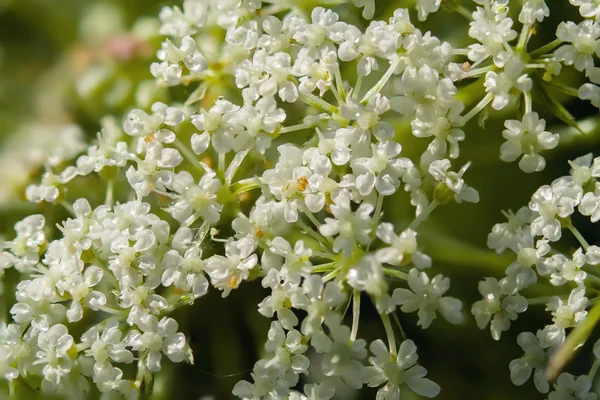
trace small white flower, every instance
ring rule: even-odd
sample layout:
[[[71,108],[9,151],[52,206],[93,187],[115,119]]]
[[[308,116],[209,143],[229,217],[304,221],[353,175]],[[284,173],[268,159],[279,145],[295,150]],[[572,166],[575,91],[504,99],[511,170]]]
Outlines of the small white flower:
[[[546,375],[546,369],[547,363],[552,352],[558,348],[565,340],[565,331],[559,328],[555,325],[548,325],[542,330],[538,330],[536,335],[530,332],[523,332],[518,335],[517,342],[524,352],[522,357],[511,361],[509,365],[511,381],[518,386],[523,385],[531,376],[533,371],[533,378],[536,388],[542,393],[547,393],[549,390],[549,384]]]
[[[458,324],[463,321],[462,306],[460,300],[450,297],[441,297],[449,289],[450,283],[449,279],[439,274],[430,280],[426,273],[413,268],[409,273],[407,279],[410,290],[401,288],[395,289],[392,296],[393,302],[400,306],[402,311],[408,313],[413,312],[418,310],[419,319],[418,324],[424,329],[428,328],[436,316],[436,311],[439,311],[442,316],[451,323]]]
[[[598,394],[591,392],[592,388],[592,379],[587,375],[582,375],[577,377],[565,372],[559,375],[555,384],[554,385],[555,391],[549,393],[548,400],[598,400]]]
[[[399,348],[396,361],[392,360],[388,349],[382,340],[378,339],[371,343],[370,349],[373,356],[368,359],[371,366],[366,368],[366,376],[365,380],[370,387],[376,387],[385,384],[378,390],[377,399],[386,399],[401,398],[402,393],[400,388],[405,385],[416,394],[429,398],[432,398],[438,395],[440,391],[439,385],[429,379],[425,378],[427,372],[425,368],[416,364],[418,359],[417,348],[412,340],[407,340],[402,342]]]
[[[335,203],[330,206],[331,213],[335,218],[325,218],[325,223],[319,227],[320,233],[327,237],[331,237],[336,236],[333,247],[336,252],[342,251],[346,254],[350,255],[358,243],[364,245],[368,244],[371,240],[370,234],[371,230],[371,214],[375,208],[369,203],[362,203],[356,211],[352,211],[349,197],[347,193],[342,192],[333,199]]]
[[[525,63],[519,58],[514,57],[507,61],[503,71],[499,75],[495,72],[491,71],[487,73],[484,84],[486,91],[493,94],[492,108],[496,110],[500,110],[507,106],[512,96],[510,92],[513,88],[523,92],[527,92],[531,90],[532,82],[526,73],[522,73],[525,69]]]
[[[585,288],[578,287],[572,290],[566,303],[562,299],[557,296],[552,297],[547,306],[546,310],[551,312],[553,316],[553,321],[559,328],[564,329],[576,326],[578,324],[584,320],[587,314],[586,308],[588,300],[585,296]]]
[[[558,26],[556,34],[558,39],[572,44],[564,45],[556,50],[554,56],[558,61],[562,61],[567,65],[574,65],[577,70],[582,71],[594,67],[594,63],[593,56],[600,57],[600,25],[592,20],[585,20],[578,25],[571,21],[563,22]]]
[[[512,290],[504,288],[505,283],[494,278],[486,278],[479,283],[479,291],[483,299],[473,304],[471,311],[475,318],[479,328],[484,329],[491,320],[490,328],[492,336],[495,340],[499,340],[502,332],[508,330],[510,326],[510,321],[517,319],[518,313],[522,313],[527,309],[528,305],[527,299],[518,294],[511,294]]]
[[[501,160],[511,162],[521,157],[519,162],[519,166],[524,172],[529,173],[543,170],[546,164],[545,159],[537,153],[541,150],[545,150],[555,148],[558,144],[559,138],[558,134],[553,134],[544,130],[546,125],[545,120],[539,118],[536,112],[526,113],[523,117],[522,122],[515,120],[506,120],[505,125],[506,129],[502,132],[503,136],[507,141],[501,146],[500,155]]]
[[[477,203],[479,200],[479,193],[474,189],[466,185],[462,177],[470,165],[470,161],[466,164],[457,172],[449,171],[452,163],[447,159],[433,161],[429,166],[428,172],[439,182],[452,192],[454,193],[453,197],[455,201],[459,203],[463,201]]]
[[[379,249],[376,253],[377,260],[381,262],[397,266],[401,265],[405,265],[412,262],[414,266],[420,269],[429,268],[431,265],[431,258],[417,250],[417,233],[411,229],[406,229],[398,235],[395,234],[393,225],[389,223],[382,223],[377,227],[376,234],[379,239],[390,246]]]

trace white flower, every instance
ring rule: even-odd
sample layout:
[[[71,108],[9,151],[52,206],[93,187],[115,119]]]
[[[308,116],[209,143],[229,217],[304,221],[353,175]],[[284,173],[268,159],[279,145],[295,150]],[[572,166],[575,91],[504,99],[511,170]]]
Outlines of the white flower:
[[[558,26],[556,34],[558,39],[571,44],[563,46],[556,50],[554,56],[558,61],[562,61],[567,65],[574,65],[577,70],[582,71],[594,67],[593,55],[600,56],[600,25],[594,21],[590,20],[585,20],[578,25],[571,21],[563,22]]]
[[[243,239],[239,241],[231,241],[226,244],[225,249],[225,256],[219,255],[213,255],[205,261],[205,269],[210,277],[213,285],[219,289],[223,290],[223,297],[228,296],[231,290],[237,288],[242,281],[248,278],[249,271],[256,266],[258,259],[257,255],[252,253],[254,249],[251,243]]]
[[[580,99],[585,100],[589,100],[595,107],[600,108],[600,87],[591,83],[584,83],[578,90],[578,95]]]
[[[121,339],[123,334],[119,327],[118,321],[114,320],[109,320],[104,326],[100,325],[95,325],[81,336],[81,343],[87,347],[85,354],[94,358],[95,362],[101,364],[105,363],[109,359],[116,362],[129,364],[134,361],[134,357],[132,353],[126,349],[126,345]]]
[[[411,290],[400,288],[394,290],[392,298],[395,303],[400,306],[403,312],[413,312],[418,310],[419,319],[418,324],[424,329],[429,327],[436,316],[436,311],[439,311],[442,316],[451,323],[458,324],[463,321],[463,316],[461,312],[462,306],[460,300],[450,297],[441,297],[449,288],[450,284],[450,280],[439,274],[430,280],[426,273],[413,268],[409,273],[407,281]]]
[[[547,306],[546,310],[551,312],[553,316],[553,321],[559,328],[564,329],[576,326],[578,324],[584,320],[587,314],[586,308],[588,300],[585,296],[585,288],[578,287],[572,290],[566,304],[562,299],[557,296],[553,296]]]
[[[161,364],[162,354],[165,354],[172,362],[179,362],[191,360],[191,351],[186,341],[184,333],[177,333],[178,323],[173,319],[168,317],[164,317],[159,321],[155,315],[146,314],[137,325],[140,327],[143,333],[133,329],[125,338],[124,342],[134,350],[144,354],[144,362],[147,369],[153,372],[157,372],[161,370]]]
[[[580,15],[586,18],[594,18],[598,20],[600,13],[600,3],[596,0],[568,0],[572,5],[579,6]]]
[[[194,178],[188,171],[180,171],[169,183],[167,187],[177,193],[175,200],[168,209],[172,216],[179,222],[186,223],[190,218],[195,219],[200,217],[205,221],[213,224],[219,221],[220,214],[224,206],[218,202],[216,193],[221,187],[221,181],[216,177],[217,173],[209,169],[202,177],[196,185]]]
[[[163,256],[162,265],[163,271],[161,278],[162,285],[166,287],[173,285],[183,291],[192,293],[194,296],[199,297],[203,295],[207,292],[209,283],[203,272],[204,270],[204,263],[201,257],[202,253],[200,249],[194,246],[187,249],[182,257],[177,250],[170,250]]]
[[[472,13],[473,21],[470,23],[469,36],[481,42],[481,44],[474,44],[470,46],[469,58],[473,61],[477,61],[487,58],[490,54],[494,57],[493,62],[499,67],[503,66],[506,53],[505,46],[511,41],[515,39],[518,35],[516,31],[512,29],[513,21],[508,15],[509,8],[504,1],[498,3],[494,2],[491,8],[489,2],[483,2],[475,1],[479,4],[486,4],[486,7],[479,7]]]
[[[499,75],[495,72],[491,71],[487,73],[484,84],[486,91],[493,94],[492,108],[496,110],[500,110],[507,106],[512,96],[510,93],[513,88],[523,92],[527,92],[531,90],[532,82],[526,73],[522,73],[525,69],[525,63],[519,58],[513,57],[507,61],[503,71]]]
[[[531,224],[531,233],[534,235],[542,235],[547,239],[551,241],[556,241],[560,239],[561,235],[561,224],[558,218],[567,218],[574,212],[574,208],[580,203],[583,193],[583,189],[573,181],[571,177],[565,177],[555,180],[551,185],[545,185],[539,188],[534,194],[528,208],[540,214]]]
[[[157,57],[162,63],[153,63],[150,68],[152,75],[170,85],[175,85],[179,84],[181,79],[183,70],[181,64],[183,64],[191,73],[196,74],[204,72],[208,67],[208,62],[204,57],[197,49],[196,41],[191,36],[186,36],[181,39],[181,46],[177,48],[168,38],[163,42],[161,48],[157,53]]]
[[[390,245],[389,247],[383,247],[376,252],[376,256],[378,261],[396,266],[405,265],[412,262],[414,266],[420,269],[429,268],[431,265],[431,258],[417,250],[417,233],[411,229],[406,229],[398,235],[395,234],[393,225],[389,223],[381,223],[376,230],[377,237],[383,242]]]
[[[353,288],[358,291],[363,291],[369,294],[374,301],[379,313],[391,313],[394,309],[394,305],[388,291],[388,286],[382,266],[373,255],[367,255],[360,260],[357,265],[351,268],[346,275],[347,282]]]
[[[499,282],[494,278],[486,278],[479,283],[479,291],[483,299],[473,304],[471,311],[475,318],[479,328],[484,329],[491,320],[490,328],[492,336],[495,340],[499,340],[502,332],[508,330],[510,326],[510,321],[516,319],[518,313],[522,313],[527,309],[528,305],[527,299],[518,294],[509,294],[513,291],[504,287],[507,284],[503,281]]]
[[[544,18],[550,16],[550,11],[544,0],[527,0],[523,5],[518,18],[520,23],[527,24],[533,24],[537,21],[538,22],[542,22]]]
[[[365,379],[370,387],[376,387],[385,384],[377,392],[377,400],[392,399],[400,399],[402,394],[401,389],[406,384],[414,393],[428,398],[432,398],[438,395],[440,391],[439,385],[424,377],[427,373],[425,368],[416,364],[418,357],[416,353],[417,348],[412,340],[407,340],[401,343],[398,352],[396,360],[392,360],[388,349],[382,340],[378,339],[371,343],[370,349],[374,356],[369,358],[370,366],[366,368]]]
[[[474,189],[466,185],[462,177],[470,165],[470,161],[466,164],[457,172],[449,171],[451,164],[448,159],[434,161],[430,164],[428,170],[431,175],[453,193],[454,200],[459,203],[463,201],[477,203],[479,200],[479,193]]]
[[[531,376],[533,371],[534,383],[539,392],[546,393],[549,391],[549,384],[546,375],[546,369],[547,363],[552,352],[558,348],[565,340],[565,331],[559,328],[555,325],[548,325],[542,330],[538,330],[536,335],[530,332],[523,332],[518,335],[517,341],[524,353],[522,357],[511,361],[509,365],[511,381],[518,386],[523,385]]]
[[[543,170],[546,164],[545,159],[537,153],[541,150],[545,150],[555,148],[558,144],[559,138],[558,134],[553,134],[544,130],[546,125],[545,120],[539,118],[536,112],[526,113],[523,117],[522,122],[515,120],[506,120],[505,125],[506,129],[502,132],[503,136],[507,141],[502,145],[500,150],[501,154],[500,157],[502,161],[512,162],[523,155],[519,162],[519,166],[524,172],[529,173]]]
[[[334,203],[330,207],[330,211],[335,218],[325,218],[325,223],[319,227],[320,233],[327,237],[331,237],[336,236],[333,247],[336,252],[342,251],[346,254],[350,255],[358,243],[364,245],[368,244],[371,240],[370,234],[371,230],[371,214],[375,208],[370,204],[366,203],[362,203],[356,211],[352,211],[350,201],[348,194],[342,192],[333,199]]]
[[[556,254],[544,261],[544,267],[551,271],[551,278],[550,282],[555,286],[559,286],[571,281],[575,282],[579,286],[584,286],[584,282],[588,274],[582,269],[586,262],[586,256],[580,247],[573,255],[571,259],[561,254]]]
[[[37,359],[34,363],[44,365],[43,370],[44,379],[56,386],[60,385],[62,380],[66,378],[74,364],[72,355],[76,354],[77,351],[73,348],[74,344],[73,337],[69,335],[67,327],[61,324],[54,325],[45,332],[40,333],[37,340],[37,344],[40,350],[36,354]]]
[[[354,159],[351,163],[352,171],[357,175],[355,180],[356,187],[362,196],[368,196],[374,188],[382,195],[387,196],[391,195],[395,193],[400,184],[400,179],[406,170],[414,167],[413,162],[406,158],[396,158],[402,149],[401,145],[392,141],[384,141],[372,146],[372,157],[362,157]]]
[[[587,375],[582,375],[576,378],[576,377],[566,372],[560,374],[555,384],[554,385],[555,391],[549,393],[548,400],[598,400],[598,394],[591,392],[592,388],[592,379]]]
[[[600,220],[600,182],[595,182],[595,191],[585,193],[578,207],[579,212],[583,215],[590,216],[590,220],[594,223]]]
[[[499,254],[503,253],[509,247],[515,254],[518,250],[518,245],[525,238],[530,236],[529,224],[533,220],[535,216],[533,211],[527,207],[521,207],[515,215],[512,211],[502,212],[508,219],[508,223],[503,223],[495,224],[487,238],[487,246],[495,251]]]
[[[329,347],[323,355],[322,364],[322,371],[325,376],[339,376],[348,387],[355,389],[359,389],[363,386],[365,369],[361,361],[367,356],[366,343],[363,339],[350,340],[350,328],[341,324],[341,317],[337,314],[331,314],[325,319],[325,323],[330,330],[331,338],[331,343]]]
[[[184,0],[182,10],[178,7],[170,7],[166,6],[161,9],[159,14],[159,18],[162,23],[159,33],[162,35],[180,37],[180,38],[197,33],[199,28],[201,28],[206,24],[208,15],[207,4],[198,0]]]
[[[418,0],[416,6],[415,6],[417,10],[418,14],[418,19],[421,21],[425,21],[430,13],[434,13],[438,10],[442,0]]]

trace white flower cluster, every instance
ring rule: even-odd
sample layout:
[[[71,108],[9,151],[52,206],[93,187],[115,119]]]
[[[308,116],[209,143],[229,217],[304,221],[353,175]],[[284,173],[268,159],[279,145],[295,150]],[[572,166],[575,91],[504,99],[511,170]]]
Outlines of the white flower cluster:
[[[588,299],[589,292],[598,279],[594,267],[600,263],[600,247],[589,244],[572,222],[576,213],[595,222],[599,219],[595,213],[600,205],[598,193],[600,173],[600,157],[592,159],[592,153],[571,161],[571,173],[539,188],[533,195],[528,207],[523,207],[515,214],[507,213],[508,222],[495,225],[488,237],[488,246],[500,254],[510,249],[516,256],[516,260],[506,268],[506,277],[501,279],[487,278],[479,284],[479,291],[484,298],[473,305],[472,311],[480,328],[485,328],[489,322],[493,338],[499,340],[501,333],[509,329],[511,323],[531,305],[544,304],[551,315],[553,323],[546,326],[535,335],[529,331],[518,335],[518,343],[524,352],[524,356],[510,363],[511,379],[515,385],[523,385],[533,375],[536,388],[544,394],[550,390],[548,369],[551,357],[565,341],[568,330],[583,325],[593,302]],[[566,398],[567,393],[576,392],[576,398],[597,398],[588,396],[591,376],[584,375],[578,378],[576,384],[572,375],[564,373],[557,379],[556,391],[550,394],[550,399]],[[558,288],[558,295],[544,298],[528,297],[524,296],[538,283],[538,278],[546,279],[550,284]],[[559,245],[565,229],[581,246],[570,253],[565,253],[565,246]]]
[[[258,305],[259,313],[273,319],[265,345],[265,356],[254,365],[251,381],[239,381],[232,393],[243,399],[332,399],[340,382],[353,389],[378,387],[377,399],[395,399],[408,390],[429,398],[438,395],[440,387],[425,377],[427,371],[417,363],[416,345],[409,338],[398,345],[392,323],[398,311],[417,314],[420,327],[429,328],[438,313],[453,325],[463,322],[461,301],[448,295],[450,279],[424,271],[433,265],[417,240],[419,227],[437,208],[452,202],[479,202],[479,193],[463,179],[471,162],[456,166],[468,121],[491,110],[512,110],[517,119],[506,120],[500,159],[516,162],[525,173],[543,170],[546,162],[540,152],[557,147],[559,139],[533,109],[533,86],[548,85],[564,65],[573,65],[591,80],[580,88],[580,97],[600,104],[594,64],[600,28],[595,20],[559,25],[556,42],[528,54],[527,47],[534,25],[549,14],[544,0],[525,1],[519,15],[520,35],[514,30],[507,0],[476,0],[468,32],[474,43],[460,50],[411,24],[409,10],[397,9],[387,21],[372,21],[364,30],[342,21],[336,12],[318,6],[307,13],[290,2],[233,1],[185,0],[182,7],[162,8],[160,33],[166,37],[150,70],[159,85],[197,87],[183,103],[154,103],[148,111],[137,107],[129,112],[121,128],[106,121],[97,141],[71,165],[59,171],[48,170],[41,183],[27,188],[29,201],[61,203],[74,214],[53,231],[38,214],[16,224],[16,239],[5,243],[0,260],[1,270],[13,267],[22,274],[12,311],[13,323],[1,328],[0,370],[8,381],[32,374],[43,377],[43,388],[64,394],[88,390],[90,379],[100,390],[135,397],[160,369],[163,354],[173,362],[192,361],[191,351],[170,312],[206,294],[210,285],[226,296],[244,282],[259,279],[269,293]],[[490,323],[494,339],[530,304],[520,292],[536,283],[538,275],[549,278],[552,284],[574,286],[568,298],[559,296],[547,302],[555,323],[536,335],[523,335],[518,342],[527,354],[510,365],[514,382],[521,385],[533,372],[539,389],[550,390],[541,372],[548,353],[564,339],[565,331],[586,319],[586,264],[600,264],[600,249],[585,244],[571,256],[552,249],[575,210],[595,221],[600,219],[600,161],[586,157],[573,162],[573,173],[537,190],[528,208],[495,227],[488,243],[499,252],[509,249],[518,255],[501,281],[489,277],[479,285],[484,299],[472,307],[481,328]],[[102,205],[68,198],[67,186],[92,173],[106,182],[106,199]],[[361,301],[370,298],[383,323],[388,342],[358,339]],[[403,155],[398,118],[409,121],[410,133],[429,142],[417,161]],[[384,220],[384,205],[404,198],[416,208],[414,220]],[[485,97],[469,109],[457,93],[474,78]],[[556,392],[580,391],[585,384],[566,376],[557,381]],[[419,20],[440,8],[441,0],[417,0]],[[320,383],[299,385],[300,378],[317,368],[325,377]],[[95,322],[81,337],[72,336],[71,324],[83,320]],[[366,18],[374,14],[373,1],[355,0]],[[122,364],[137,362],[137,376],[126,376]],[[352,304],[352,326],[342,323],[347,304]],[[582,14],[597,16],[580,1]],[[518,100],[524,100],[524,112],[514,110]],[[389,278],[401,280],[399,288]]]

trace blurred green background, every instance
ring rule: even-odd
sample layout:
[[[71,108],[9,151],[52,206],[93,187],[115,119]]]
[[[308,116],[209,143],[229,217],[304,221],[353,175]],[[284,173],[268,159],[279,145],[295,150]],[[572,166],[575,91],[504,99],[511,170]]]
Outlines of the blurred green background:
[[[59,221],[66,216],[62,208],[23,203],[23,190],[29,180],[40,178],[43,150],[47,146],[69,146],[59,138],[65,124],[77,124],[88,139],[94,138],[100,127],[100,119],[106,115],[113,115],[119,123],[128,109],[153,99],[182,101],[188,93],[175,90],[151,91],[152,79],[148,68],[161,41],[156,35],[157,15],[161,7],[173,2],[149,0],[0,0],[0,181],[0,233],[8,239],[13,236],[12,227],[16,221],[33,212],[42,212],[49,221]],[[492,339],[488,330],[478,331],[470,314],[471,303],[479,299],[477,283],[484,276],[500,277],[512,259],[486,250],[486,236],[494,224],[503,220],[500,210],[516,209],[526,205],[535,188],[569,172],[567,161],[589,152],[599,153],[598,111],[586,103],[552,93],[580,123],[583,134],[559,120],[542,97],[534,97],[534,109],[547,119],[549,130],[561,133],[561,145],[547,156],[548,166],[543,173],[526,175],[514,164],[502,163],[498,158],[504,119],[515,117],[515,110],[492,113],[482,128],[473,120],[466,129],[467,137],[461,148],[460,162],[473,161],[465,180],[480,192],[481,200],[479,204],[453,204],[436,210],[431,220],[422,225],[421,237],[425,253],[434,257],[434,271],[450,276],[452,284],[449,294],[463,300],[467,323],[454,327],[438,318],[425,332],[417,327],[415,315],[398,315],[406,334],[417,343],[421,362],[429,371],[429,376],[442,386],[441,399],[543,399],[530,382],[519,388],[510,383],[508,363],[523,354],[515,342],[518,332],[540,330],[549,320],[542,306],[532,306],[497,343]],[[195,365],[164,363],[163,371],[157,376],[152,399],[230,398],[230,390],[239,379],[249,379],[249,372],[261,352],[269,321],[258,314],[256,305],[266,294],[258,282],[243,285],[224,300],[215,289],[191,307],[180,309],[174,315],[187,335],[195,355]],[[416,23],[415,13],[410,12],[416,25],[459,47],[469,44],[467,21],[462,16],[441,10],[424,23]],[[546,1],[552,8],[551,16],[539,29],[530,46],[535,48],[553,39],[557,24],[562,20],[580,20],[576,10],[565,1]],[[368,340],[385,336],[378,318],[369,302],[363,302],[359,335]],[[402,226],[411,220],[405,198],[386,199],[384,207],[386,218]],[[406,121],[398,120],[396,126],[406,155],[418,157],[428,143],[411,137]],[[12,270],[5,277],[5,291],[0,303],[2,319],[8,320],[14,285],[18,278]],[[592,356],[586,345],[567,370],[573,373],[586,373]],[[412,6],[411,2],[379,0],[375,18],[388,18],[396,7]],[[577,222],[590,244],[600,242],[597,228],[582,220]],[[482,97],[483,89],[480,81],[470,87],[461,88],[476,102]],[[343,18],[354,20],[359,11],[350,4],[338,8]],[[561,80],[576,85],[580,79],[572,69],[564,68]],[[531,297],[556,293],[568,293],[567,288],[531,293]],[[102,195],[86,189],[85,183],[78,189],[93,199]],[[366,390],[360,393],[360,399],[374,398],[375,390]],[[37,393],[23,386],[27,398],[37,398]],[[337,398],[353,398],[340,392]],[[471,8],[473,3],[465,1],[464,5]]]

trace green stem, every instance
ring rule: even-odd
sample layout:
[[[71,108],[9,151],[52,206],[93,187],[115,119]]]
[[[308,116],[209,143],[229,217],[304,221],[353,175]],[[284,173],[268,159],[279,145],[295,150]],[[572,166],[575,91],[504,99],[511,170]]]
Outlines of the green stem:
[[[524,50],[526,46],[529,39],[529,35],[531,26],[530,24],[524,24],[522,28],[517,46],[517,51],[520,52]]]
[[[477,105],[473,107],[469,113],[462,117],[461,122],[462,125],[466,124],[467,122],[475,116],[481,111],[491,102],[493,98],[493,94],[490,92],[486,94],[486,95]]]
[[[186,160],[191,163],[195,167],[205,173],[205,169],[202,165],[197,159],[197,157],[186,145],[176,138],[173,143],[173,144]]]
[[[331,262],[329,263],[321,264],[314,266],[313,266],[311,273],[316,273],[331,272],[334,268],[336,263],[335,262]]]
[[[578,98],[579,97],[578,90],[572,87],[566,85],[562,83],[553,81],[548,81],[544,82],[544,84],[572,97]]]
[[[402,271],[390,268],[383,268],[385,274],[391,277],[406,280],[408,279],[408,274]]]
[[[589,247],[588,243],[578,230],[574,226],[572,223],[570,223],[566,225],[567,229],[572,233],[581,245],[585,251]]]
[[[311,93],[306,93],[301,95],[301,99],[308,105],[312,107],[327,113],[334,114],[338,114],[339,110],[334,106],[320,98]]]
[[[424,211],[415,218],[407,228],[408,229],[410,229],[415,230],[433,211],[438,205],[438,204],[434,199],[428,206]]]
[[[531,113],[532,111],[532,100],[531,93],[529,92],[523,92],[524,97],[525,101],[525,113]]]
[[[107,186],[104,204],[109,206],[112,207],[113,203],[114,182],[112,179],[107,182]]]
[[[398,56],[390,65],[388,69],[385,73],[380,79],[363,97],[360,103],[366,103],[372,96],[380,91],[385,85],[400,63],[401,60]]]
[[[563,41],[559,39],[555,39],[555,40],[541,47],[530,53],[530,58],[534,60],[537,58],[542,56],[553,50],[557,47],[561,45]]]
[[[394,362],[397,358],[397,354],[396,343],[395,338],[392,326],[390,320],[389,315],[385,314],[380,314],[380,317],[383,323],[386,333],[389,348],[391,356]]]
[[[353,91],[352,89],[352,93],[351,97],[353,100],[357,100],[362,85],[363,79],[363,77],[362,76],[358,76]]]
[[[360,310],[361,292],[354,289],[353,294],[353,314],[352,327],[350,337],[350,341],[355,341],[357,336],[359,326]]]

